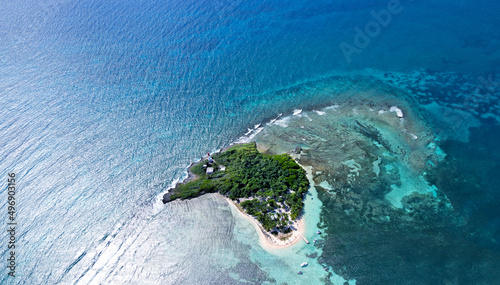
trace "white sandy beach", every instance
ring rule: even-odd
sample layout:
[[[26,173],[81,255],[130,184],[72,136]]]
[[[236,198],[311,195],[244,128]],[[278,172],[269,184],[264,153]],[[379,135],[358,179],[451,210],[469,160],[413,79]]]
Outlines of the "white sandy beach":
[[[259,239],[261,246],[265,249],[280,249],[289,247],[301,241],[305,242],[302,238],[305,232],[305,225],[304,221],[302,217],[296,220],[292,224],[293,229],[290,236],[285,239],[281,239],[267,232],[260,224],[255,218],[247,214],[240,209],[235,202],[228,198],[224,197],[229,204],[242,216],[250,222],[252,223],[256,230],[259,235]]]

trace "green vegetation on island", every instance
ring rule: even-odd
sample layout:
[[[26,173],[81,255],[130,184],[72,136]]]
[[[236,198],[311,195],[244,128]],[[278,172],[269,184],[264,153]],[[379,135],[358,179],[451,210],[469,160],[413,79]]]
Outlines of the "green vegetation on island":
[[[217,192],[239,203],[241,207],[250,215],[254,216],[266,230],[274,233],[289,231],[289,221],[297,218],[303,207],[303,198],[309,186],[305,171],[287,154],[273,155],[261,154],[254,143],[236,145],[221,153],[216,154],[191,167],[190,171],[199,177],[184,184],[180,184],[164,196],[164,203],[178,199],[190,199],[204,194]]]

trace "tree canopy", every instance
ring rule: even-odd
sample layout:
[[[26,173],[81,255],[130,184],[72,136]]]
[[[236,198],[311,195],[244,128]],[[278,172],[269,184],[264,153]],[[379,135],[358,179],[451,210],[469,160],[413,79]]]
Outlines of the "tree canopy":
[[[249,214],[255,217],[267,231],[274,229],[285,231],[289,220],[296,219],[303,207],[303,198],[309,186],[305,171],[287,154],[273,155],[262,154],[257,149],[255,143],[249,143],[234,146],[223,152],[211,156],[215,162],[211,165],[215,171],[209,175],[205,171],[208,161],[202,161],[191,168],[192,172],[200,177],[196,180],[178,185],[169,197],[169,201],[177,199],[190,199],[206,193],[218,192],[235,201],[246,200],[239,205]],[[221,166],[226,166],[224,171],[219,170]]]

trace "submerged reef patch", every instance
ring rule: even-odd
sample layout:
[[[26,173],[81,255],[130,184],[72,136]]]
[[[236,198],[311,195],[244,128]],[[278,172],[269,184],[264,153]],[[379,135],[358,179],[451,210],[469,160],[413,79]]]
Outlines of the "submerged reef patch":
[[[438,75],[450,79],[449,85],[440,83],[426,73],[421,72],[409,75],[382,74],[380,82],[369,81],[364,88],[353,87],[345,89],[321,86],[314,90],[321,94],[331,92],[333,99],[322,105],[303,107],[302,116],[285,116],[287,128],[268,123],[261,132],[254,137],[263,151],[271,154],[288,151],[298,146],[304,150],[294,158],[303,166],[311,168],[315,187],[323,204],[319,225],[327,235],[320,245],[323,252],[317,259],[347,280],[356,279],[358,284],[399,284],[409,276],[416,276],[425,283],[434,284],[451,282],[457,276],[472,283],[478,280],[485,284],[491,283],[495,276],[485,276],[481,272],[495,272],[500,260],[491,249],[498,249],[498,219],[492,211],[486,215],[479,207],[491,205],[492,189],[499,188],[482,182],[492,180],[494,165],[486,165],[497,143],[466,151],[458,151],[465,159],[455,162],[457,146],[498,141],[498,126],[485,135],[475,135],[476,129],[490,123],[497,126],[500,117],[485,114],[498,114],[498,91],[493,89],[486,101],[476,98],[467,101],[469,105],[458,107],[467,97],[468,90],[474,90],[474,85],[460,82],[463,78],[454,74]],[[481,161],[462,170],[460,164],[471,160],[470,155],[484,156],[484,166]],[[454,92],[458,89],[464,89],[456,98],[446,92]],[[487,197],[479,186],[491,189]],[[472,141],[474,137],[481,138],[479,143]],[[477,172],[484,174],[479,181]],[[467,267],[477,261],[477,266]],[[489,154],[482,153],[488,148]]]
[[[287,128],[274,124],[267,124],[263,131],[255,137],[258,143],[264,146],[268,153],[281,153],[299,146],[304,150],[297,158],[302,165],[313,166],[315,183],[334,196],[359,200],[359,189],[369,189],[372,194],[362,199],[369,201],[374,196],[380,199],[380,206],[385,208],[389,204],[398,209],[405,209],[403,198],[412,194],[429,195],[430,199],[438,199],[437,190],[424,179],[424,172],[439,164],[442,155],[436,138],[431,129],[406,100],[390,94],[372,92],[361,92],[355,97],[341,98],[331,107],[315,108],[313,112],[302,111],[302,116],[292,116],[283,118],[287,123]],[[447,204],[446,198],[443,203]]]

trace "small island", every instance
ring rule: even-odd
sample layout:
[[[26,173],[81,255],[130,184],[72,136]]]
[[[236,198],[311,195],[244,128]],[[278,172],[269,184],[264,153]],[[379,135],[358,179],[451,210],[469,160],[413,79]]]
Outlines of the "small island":
[[[240,210],[244,210],[249,215],[255,218],[263,229],[273,235],[287,238],[283,235],[289,233],[293,230],[291,226],[292,222],[297,219],[304,205],[303,198],[309,187],[309,182],[306,176],[306,172],[287,154],[272,155],[260,153],[255,142],[251,143],[235,145],[217,154],[209,155],[198,163],[193,165],[189,169],[190,174],[188,179],[174,188],[164,195],[162,202],[166,203],[178,199],[191,199],[207,193],[219,193],[234,202]],[[297,148],[296,153],[301,151]]]

